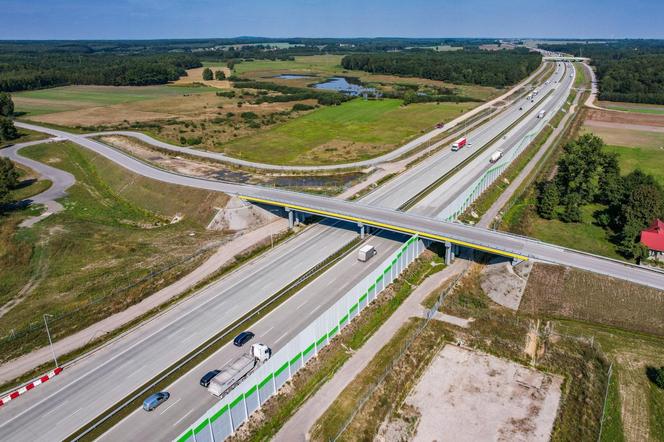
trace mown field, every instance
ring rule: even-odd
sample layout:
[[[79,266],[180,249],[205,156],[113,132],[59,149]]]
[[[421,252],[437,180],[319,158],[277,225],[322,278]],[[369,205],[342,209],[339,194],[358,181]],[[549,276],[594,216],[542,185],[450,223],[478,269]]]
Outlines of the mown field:
[[[25,148],[21,153],[34,159],[68,171],[75,175],[77,182],[61,202],[66,207],[63,212],[53,215],[27,229],[19,228],[18,223],[38,210],[34,208],[10,211],[0,218],[0,338],[15,332],[22,337],[16,340],[0,340],[4,360],[46,343],[42,328],[38,327],[36,332],[21,336],[21,331],[30,324],[40,324],[44,313],[54,315],[52,333],[57,339],[123,309],[180,277],[200,263],[209,254],[202,248],[215,245],[225,237],[218,232],[206,232],[205,226],[212,216],[215,207],[225,203],[227,196],[157,182],[132,174],[104,159],[69,143],[52,143]],[[172,217],[178,213],[185,218],[181,221],[171,225]]]
[[[430,103],[401,106],[401,100],[389,99],[374,101],[357,99],[338,106],[322,108],[268,130],[224,144],[223,148],[224,152],[235,157],[278,164],[315,164],[336,163],[371,158],[390,151],[432,127],[436,122],[449,120],[476,106],[479,103]]]

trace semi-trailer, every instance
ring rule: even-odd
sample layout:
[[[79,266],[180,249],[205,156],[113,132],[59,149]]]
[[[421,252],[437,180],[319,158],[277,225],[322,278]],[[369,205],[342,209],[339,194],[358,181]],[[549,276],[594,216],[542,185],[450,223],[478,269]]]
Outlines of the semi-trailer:
[[[237,385],[262,364],[270,358],[272,353],[270,348],[264,344],[256,343],[251,346],[251,352],[243,355],[224,366],[220,371],[209,383],[208,390],[211,394],[222,398],[235,388]]]
[[[457,151],[463,147],[467,144],[467,139],[466,137],[462,137],[452,144],[452,151]]]

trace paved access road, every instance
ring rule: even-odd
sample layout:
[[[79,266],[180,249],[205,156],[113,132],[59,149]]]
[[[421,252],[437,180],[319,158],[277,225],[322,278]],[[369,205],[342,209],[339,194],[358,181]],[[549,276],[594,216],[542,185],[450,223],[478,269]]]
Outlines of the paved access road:
[[[354,237],[357,233],[323,225],[312,228],[214,284],[157,318],[127,334],[91,357],[65,371],[59,380],[43,387],[39,395],[28,396],[3,410],[3,421],[0,425],[0,435],[5,439],[28,440],[48,440],[61,439],[196,346],[270,295]],[[276,195],[261,192],[269,190],[182,176],[156,169],[99,143],[80,136],[48,129],[53,134],[60,135],[99,153],[133,171],[160,180],[225,192],[243,194],[256,191],[261,197],[284,196],[295,198],[302,195],[277,191]],[[440,175],[451,169],[444,158],[431,173]],[[324,198],[319,200],[305,200],[307,204],[314,202],[327,204],[338,200]],[[405,188],[400,190],[403,202],[412,196]],[[333,298],[337,292],[321,287],[323,291]],[[370,195],[375,200],[381,191]],[[382,195],[393,196],[389,190]],[[186,419],[186,415],[181,422],[184,428]],[[429,166],[428,161],[420,166]]]
[[[40,174],[42,178],[50,180],[53,184],[45,191],[28,199],[27,202],[31,204],[42,204],[46,206],[46,210],[41,214],[35,217],[29,218],[20,224],[23,227],[28,227],[40,220],[52,214],[63,210],[63,206],[55,200],[62,198],[66,195],[66,190],[75,183],[75,179],[73,175],[67,172],[30,159],[17,154],[21,149],[32,145],[43,144],[53,140],[39,140],[30,142],[16,144],[6,148],[0,149],[0,156],[6,157],[17,163],[25,165]]]

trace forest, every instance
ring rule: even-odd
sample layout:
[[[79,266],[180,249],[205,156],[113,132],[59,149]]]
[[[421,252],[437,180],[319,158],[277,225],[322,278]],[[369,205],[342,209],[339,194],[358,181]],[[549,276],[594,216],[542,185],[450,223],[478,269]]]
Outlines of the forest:
[[[342,65],[345,69],[354,70],[360,70],[380,74],[391,74],[424,78],[445,81],[457,84],[472,84],[496,87],[503,87],[513,84],[526,77],[536,69],[541,63],[541,55],[535,52],[530,52],[526,49],[521,49],[494,51],[485,51],[477,49],[466,49],[461,51],[452,51],[438,52],[430,50],[413,50],[398,52],[355,54],[345,56],[342,60]]]
[[[495,43],[493,39],[418,39],[396,38],[320,39],[278,39],[249,37],[223,39],[102,41],[0,41],[0,90],[8,92],[77,84],[114,85],[141,85],[162,84],[178,79],[186,69],[202,66],[202,61],[224,61],[231,67],[237,62],[254,59],[289,60],[298,55],[313,55],[329,53],[342,54],[361,52],[404,50],[408,48],[447,45],[475,48],[480,44]]]
[[[599,83],[599,99],[603,100],[655,104],[664,104],[664,40],[622,40],[606,42],[540,45],[544,49],[559,52],[568,53],[578,56],[590,57],[591,63],[595,68]]]

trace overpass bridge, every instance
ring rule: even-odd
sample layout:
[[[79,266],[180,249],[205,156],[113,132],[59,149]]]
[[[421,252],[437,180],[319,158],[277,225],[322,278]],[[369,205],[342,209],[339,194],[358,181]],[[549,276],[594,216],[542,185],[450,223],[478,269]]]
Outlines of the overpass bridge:
[[[289,218],[292,223],[294,213],[301,212],[356,223],[361,230],[367,226],[415,235],[435,241],[444,242],[447,246],[456,245],[506,257],[518,262],[529,259],[572,267],[622,279],[664,290],[664,272],[653,270],[628,263],[574,250],[528,238],[497,231],[456,223],[446,222],[409,213],[326,197],[272,189],[251,187],[251,192],[237,192],[238,197],[249,202],[280,207],[289,212]]]

